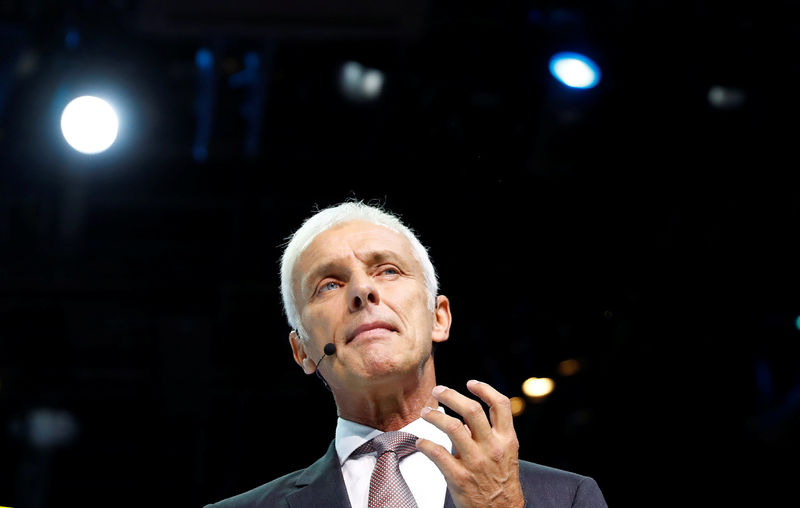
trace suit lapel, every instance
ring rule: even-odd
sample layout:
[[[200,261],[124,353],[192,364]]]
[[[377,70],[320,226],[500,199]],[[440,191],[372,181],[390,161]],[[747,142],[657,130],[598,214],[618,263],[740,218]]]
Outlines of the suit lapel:
[[[287,502],[291,508],[351,508],[334,442],[332,442],[326,454],[305,470],[296,481],[297,490],[286,497]],[[447,488],[443,508],[456,508],[448,489]]]
[[[342,475],[337,453],[333,441],[326,454],[304,471],[298,478],[296,482],[297,490],[286,497],[287,502],[291,508],[350,508],[350,503]]]
[[[455,508],[455,506],[449,491],[449,489],[447,489],[443,508]]]

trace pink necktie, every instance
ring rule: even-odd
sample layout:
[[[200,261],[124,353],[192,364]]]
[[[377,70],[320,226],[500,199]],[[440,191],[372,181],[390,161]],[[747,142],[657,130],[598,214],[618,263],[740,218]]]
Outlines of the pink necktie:
[[[396,431],[384,433],[374,438],[354,451],[353,456],[376,451],[378,456],[370,481],[368,508],[418,508],[412,494],[399,469],[399,461],[417,450],[415,445],[417,437],[408,433]]]

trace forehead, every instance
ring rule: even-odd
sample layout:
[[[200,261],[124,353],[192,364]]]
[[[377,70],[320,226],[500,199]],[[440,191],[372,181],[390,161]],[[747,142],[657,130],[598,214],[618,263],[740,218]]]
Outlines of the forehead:
[[[415,261],[412,246],[406,237],[384,226],[358,220],[338,224],[318,234],[302,253],[295,266],[294,280],[302,280],[313,273],[316,267],[338,262],[346,262],[354,257],[362,261],[366,261],[368,257],[376,254],[387,255],[392,255],[400,259]]]

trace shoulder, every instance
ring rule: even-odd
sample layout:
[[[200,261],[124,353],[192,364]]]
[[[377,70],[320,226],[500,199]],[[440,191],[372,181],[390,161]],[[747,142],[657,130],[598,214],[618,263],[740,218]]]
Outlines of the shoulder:
[[[547,506],[558,507],[563,506],[593,508],[603,508],[607,506],[599,487],[593,478],[575,473],[526,461],[520,461],[520,478],[527,501],[529,506]]]
[[[302,469],[278,478],[248,491],[206,506],[205,508],[249,508],[264,507],[283,506],[286,495],[296,490],[296,480],[306,469]]]
[[[335,448],[335,442],[331,441],[326,453],[309,467],[301,469],[278,478],[246,492],[207,506],[206,508],[288,508],[288,500],[290,496],[298,501],[298,505],[309,506],[324,506],[313,503],[308,504],[308,500],[321,499],[321,496],[333,495],[346,499],[346,493]]]

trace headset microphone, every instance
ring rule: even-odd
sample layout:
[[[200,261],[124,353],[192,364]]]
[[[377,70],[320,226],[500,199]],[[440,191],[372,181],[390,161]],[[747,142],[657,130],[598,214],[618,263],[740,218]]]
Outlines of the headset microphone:
[[[330,388],[326,381],[322,376],[319,371],[319,366],[321,362],[325,357],[334,355],[336,352],[336,347],[334,343],[326,343],[323,349],[324,354],[316,364],[316,368],[315,372],[316,376],[320,379],[325,387],[330,391]]]

